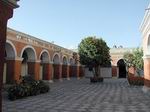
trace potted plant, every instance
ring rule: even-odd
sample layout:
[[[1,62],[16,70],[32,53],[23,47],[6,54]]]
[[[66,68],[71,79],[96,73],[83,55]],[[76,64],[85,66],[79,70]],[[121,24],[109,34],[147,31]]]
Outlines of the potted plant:
[[[101,76],[100,71],[100,67],[102,66],[106,66],[110,64],[110,61],[109,48],[106,43],[102,38],[97,38],[94,36],[92,37],[88,37],[82,40],[78,47],[78,50],[80,58],[80,63],[89,67],[89,70],[93,72],[93,77],[90,78],[91,82],[103,82],[103,78]]]

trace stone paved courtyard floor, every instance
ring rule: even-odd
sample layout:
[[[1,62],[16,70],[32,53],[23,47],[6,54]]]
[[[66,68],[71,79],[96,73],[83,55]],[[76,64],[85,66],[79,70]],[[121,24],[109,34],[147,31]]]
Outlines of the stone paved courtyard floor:
[[[142,87],[129,86],[126,79],[104,79],[104,82],[102,83],[91,84],[89,80],[90,79],[82,79],[78,80],[76,79],[72,79],[69,81],[65,80],[62,82],[55,82],[51,84],[50,85],[51,89],[48,93],[30,97],[24,98],[26,99],[21,99],[14,101],[10,101],[6,98],[6,94],[4,92],[3,97],[3,112],[150,112],[150,96],[145,95],[142,91]]]

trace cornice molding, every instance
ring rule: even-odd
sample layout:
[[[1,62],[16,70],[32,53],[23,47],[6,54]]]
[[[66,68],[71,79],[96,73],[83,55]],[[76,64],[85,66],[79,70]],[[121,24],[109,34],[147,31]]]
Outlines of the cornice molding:
[[[17,3],[17,1],[20,1],[18,0],[2,0],[2,1],[13,8],[18,8],[19,6]]]

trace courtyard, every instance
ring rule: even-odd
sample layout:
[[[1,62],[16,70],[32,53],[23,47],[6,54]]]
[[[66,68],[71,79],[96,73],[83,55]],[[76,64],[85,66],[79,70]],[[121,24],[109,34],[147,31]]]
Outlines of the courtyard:
[[[104,83],[90,83],[89,79],[85,78],[78,80],[75,78],[71,78],[71,80],[65,80],[65,78],[62,82],[58,81],[54,82],[55,83],[50,83],[51,90],[48,93],[35,96],[28,97],[26,98],[13,101],[9,101],[7,98],[7,95],[4,91],[3,96],[3,102],[2,107],[3,112],[149,112],[150,108],[150,96],[147,95],[142,92],[142,86],[130,86],[125,78],[123,79],[116,79],[112,78],[104,79]]]

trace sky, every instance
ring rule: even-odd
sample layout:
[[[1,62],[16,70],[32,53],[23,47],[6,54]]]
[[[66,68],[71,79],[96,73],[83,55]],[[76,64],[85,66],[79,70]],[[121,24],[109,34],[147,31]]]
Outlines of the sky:
[[[15,29],[15,30],[23,32],[49,42],[53,42],[58,45],[66,48],[73,49],[77,48],[82,39],[88,36],[95,36],[101,38],[106,41],[107,45],[111,48],[115,45],[118,46],[122,45],[124,47],[140,47],[142,40],[140,29],[140,25],[142,21],[144,16],[145,10],[148,6],[150,2],[150,0],[20,0],[19,2],[20,8],[15,9],[13,18],[8,21],[8,27]]]

